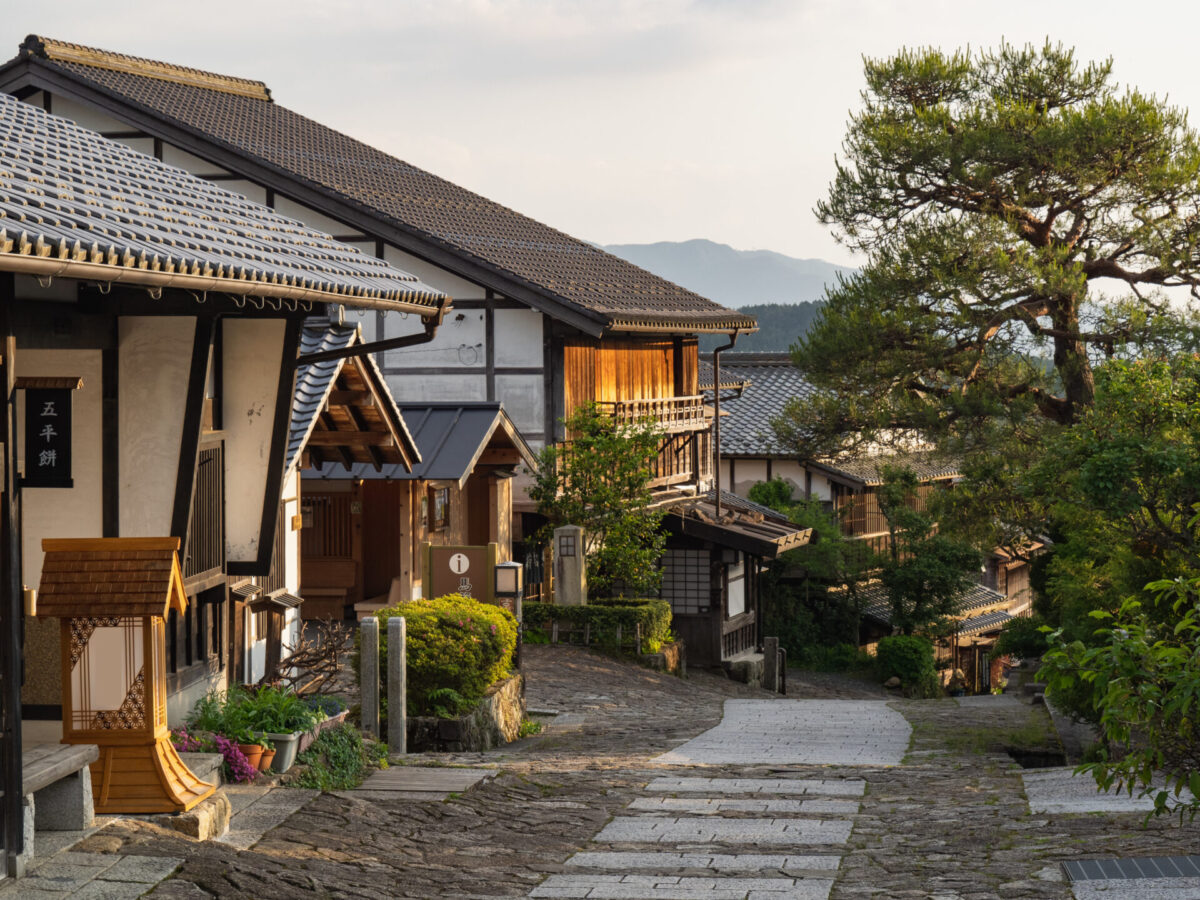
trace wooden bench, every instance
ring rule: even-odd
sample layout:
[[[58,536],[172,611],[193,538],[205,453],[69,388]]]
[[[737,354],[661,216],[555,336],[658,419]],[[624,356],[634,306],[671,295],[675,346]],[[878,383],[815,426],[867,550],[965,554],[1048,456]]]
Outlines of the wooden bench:
[[[99,758],[99,747],[89,744],[36,744],[24,747],[22,755],[22,780],[25,844],[17,869],[23,868],[34,856],[33,837],[35,830],[58,831],[77,831],[90,827],[94,819],[93,796],[89,766]]]

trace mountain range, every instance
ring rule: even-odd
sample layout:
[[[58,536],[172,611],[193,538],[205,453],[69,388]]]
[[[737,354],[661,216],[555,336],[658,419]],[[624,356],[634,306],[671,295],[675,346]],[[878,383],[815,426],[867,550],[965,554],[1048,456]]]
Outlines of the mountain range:
[[[852,274],[853,269],[818,259],[803,259],[768,250],[743,251],[705,239],[687,241],[605,245],[603,249],[718,303],[757,315],[761,330],[738,341],[738,351],[784,351],[804,332],[820,308],[826,285],[834,284],[839,274]],[[709,350],[724,339],[704,338],[701,344],[701,350]]]

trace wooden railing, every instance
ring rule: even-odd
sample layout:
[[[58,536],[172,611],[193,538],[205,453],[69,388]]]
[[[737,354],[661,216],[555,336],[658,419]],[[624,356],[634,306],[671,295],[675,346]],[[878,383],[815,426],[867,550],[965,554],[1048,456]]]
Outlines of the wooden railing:
[[[223,572],[225,559],[223,451],[221,444],[200,449],[183,566],[185,579]]]
[[[728,659],[743,652],[756,649],[756,641],[757,637],[755,617],[752,613],[747,613],[723,623],[721,640],[722,650],[722,659]]]
[[[600,402],[600,406],[609,412],[619,422],[633,424],[648,420],[657,428],[670,434],[708,429],[709,423],[704,414],[703,396],[699,395],[683,396]]]

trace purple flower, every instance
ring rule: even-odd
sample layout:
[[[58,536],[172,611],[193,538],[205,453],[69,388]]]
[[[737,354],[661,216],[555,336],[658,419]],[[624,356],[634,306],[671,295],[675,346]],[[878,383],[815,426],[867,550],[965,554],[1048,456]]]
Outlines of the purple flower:
[[[239,782],[249,782],[258,776],[258,770],[250,764],[235,742],[221,735],[215,735],[215,742],[218,749],[222,754],[234,781]]]

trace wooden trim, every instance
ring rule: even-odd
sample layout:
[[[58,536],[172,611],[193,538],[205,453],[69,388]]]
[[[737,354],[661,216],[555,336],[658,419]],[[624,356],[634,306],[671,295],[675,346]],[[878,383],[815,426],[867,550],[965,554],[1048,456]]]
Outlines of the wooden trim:
[[[312,431],[307,441],[308,446],[323,447],[355,446],[370,447],[375,447],[394,444],[393,434],[387,432],[351,431]]]
[[[489,305],[495,310],[529,310],[529,305],[503,297],[498,297],[488,288],[487,293],[492,295],[491,299],[465,299],[453,298],[453,308],[457,310],[486,310]]]
[[[381,367],[381,371],[386,375],[410,375],[414,372],[419,372],[422,376],[429,375],[458,375],[482,377],[489,377],[489,370],[486,366],[458,367],[428,367],[416,363],[410,368],[391,366]],[[493,371],[494,375],[543,375],[544,368],[527,366],[519,367],[496,366]]]
[[[83,552],[106,551],[160,551],[171,550],[178,551],[181,545],[178,536],[162,537],[75,538],[62,539],[46,538],[41,541],[43,552]]]
[[[276,396],[267,481],[263,501],[263,510],[260,524],[257,560],[228,562],[226,568],[229,575],[262,576],[269,574],[271,557],[274,545],[273,537],[279,512],[293,393],[296,369],[287,362],[297,357],[304,319],[300,317],[287,318],[281,358],[280,374]]]
[[[114,317],[111,321],[113,336],[112,346],[102,350],[102,433],[101,437],[102,473],[102,533],[104,537],[117,537],[120,533],[120,485],[119,470],[120,448],[119,421],[119,354],[117,336],[118,320]]]
[[[78,390],[84,387],[83,377],[75,376],[54,377],[50,376],[24,376],[16,378],[14,386],[16,390],[43,389]]]
[[[199,454],[200,435],[202,428],[204,397],[216,328],[216,318],[196,318],[192,355],[177,470],[176,486],[171,523],[171,534],[179,538],[183,547],[187,547],[188,536]]]
[[[486,293],[484,310],[485,326],[485,337],[484,341],[485,359],[486,399],[493,402],[496,398],[495,330],[495,316],[494,295],[490,288]]]

